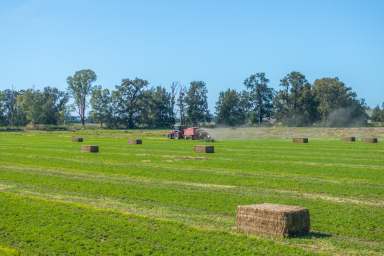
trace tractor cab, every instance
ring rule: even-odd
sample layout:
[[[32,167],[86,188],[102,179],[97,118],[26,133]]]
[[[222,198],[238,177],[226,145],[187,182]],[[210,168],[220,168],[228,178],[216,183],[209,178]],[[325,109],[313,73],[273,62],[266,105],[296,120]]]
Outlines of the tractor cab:
[[[175,124],[173,130],[169,132],[167,136],[169,137],[167,138],[174,139],[183,139],[184,137],[184,129],[185,127],[179,124]]]
[[[199,135],[198,137],[198,128],[196,127],[192,127],[184,129],[184,138],[186,139],[190,139],[194,140],[198,139]]]

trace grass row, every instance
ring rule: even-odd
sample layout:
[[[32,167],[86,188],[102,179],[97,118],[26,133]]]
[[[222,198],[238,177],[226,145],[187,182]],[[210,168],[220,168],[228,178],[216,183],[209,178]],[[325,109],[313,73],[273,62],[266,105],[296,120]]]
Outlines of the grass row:
[[[210,232],[194,229],[174,222],[158,221],[132,215],[124,215],[110,211],[94,209],[77,204],[63,204],[5,193],[0,193],[0,243],[9,246],[15,254],[38,255],[154,255],[266,255],[274,254],[295,255],[310,255],[303,250],[280,245],[272,241],[244,237],[221,232]]]

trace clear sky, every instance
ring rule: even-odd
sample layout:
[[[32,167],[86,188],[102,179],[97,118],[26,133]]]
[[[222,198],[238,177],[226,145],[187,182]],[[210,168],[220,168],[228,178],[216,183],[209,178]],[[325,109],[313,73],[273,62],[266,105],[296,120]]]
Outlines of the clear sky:
[[[193,0],[143,0],[139,1],[97,0],[67,0],[63,1],[41,0],[0,0],[0,88],[18,88],[54,86],[66,89],[66,77],[83,68],[92,68],[98,74],[98,83],[111,89],[124,78],[140,77],[149,80],[153,86],[160,85],[168,86],[173,80],[187,84],[192,80],[204,80],[208,85],[210,109],[213,110],[219,91],[229,88],[243,89],[242,81],[253,72],[265,72],[270,79],[272,87],[278,88],[279,80],[290,71],[302,71],[310,82],[317,78],[337,76],[364,98],[371,107],[384,101],[384,1],[378,0],[280,0],[237,0]]]

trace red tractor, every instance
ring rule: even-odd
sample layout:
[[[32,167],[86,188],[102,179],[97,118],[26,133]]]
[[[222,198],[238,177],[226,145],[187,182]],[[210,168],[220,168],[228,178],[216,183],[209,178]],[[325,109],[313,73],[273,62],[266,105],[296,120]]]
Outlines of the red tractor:
[[[168,138],[173,139],[182,139],[201,140],[205,140],[211,142],[215,141],[214,140],[208,133],[206,130],[197,128],[198,127],[191,127],[187,128],[181,125],[175,125],[173,130],[167,134]]]
[[[166,136],[171,139],[190,139],[195,140],[199,138],[198,132],[198,128],[194,127],[186,128],[183,126],[179,125],[175,125],[174,129]]]

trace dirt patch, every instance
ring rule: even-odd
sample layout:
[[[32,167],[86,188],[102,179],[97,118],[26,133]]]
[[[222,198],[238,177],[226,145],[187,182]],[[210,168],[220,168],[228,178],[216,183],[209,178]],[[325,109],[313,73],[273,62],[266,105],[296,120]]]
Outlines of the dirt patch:
[[[332,138],[351,137],[353,136],[361,138],[366,137],[373,137],[384,138],[384,127],[374,127],[352,128],[317,128],[279,127],[242,127],[240,128],[218,128],[206,129],[211,136],[215,139],[221,140],[228,139],[247,139],[270,138],[284,138],[286,139],[296,137],[323,138]]]
[[[294,191],[282,190],[278,190],[272,189],[269,191],[272,191],[286,195],[291,195],[295,197],[311,199],[312,200],[318,200],[316,199],[337,203],[362,205],[376,207],[384,207],[384,201],[374,200],[368,200],[349,198],[344,197],[330,196],[322,194],[312,193],[303,193]]]
[[[208,160],[209,158],[204,157],[200,157],[184,156],[180,156],[178,157],[174,157],[175,160]]]
[[[4,184],[0,184],[0,191],[5,190],[6,190],[12,187],[12,186]]]

